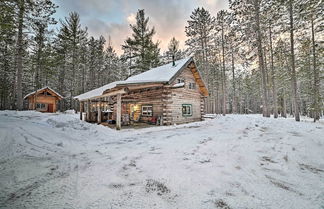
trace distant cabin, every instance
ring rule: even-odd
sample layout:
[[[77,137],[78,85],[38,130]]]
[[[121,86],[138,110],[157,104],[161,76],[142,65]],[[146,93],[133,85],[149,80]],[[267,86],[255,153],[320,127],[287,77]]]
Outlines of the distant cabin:
[[[126,80],[113,82],[101,87],[75,97],[80,103],[80,118],[89,122],[106,123],[116,123],[116,128],[120,129],[121,125],[133,125],[137,123],[145,123],[161,125],[167,125],[201,121],[204,113],[204,98],[208,96],[208,91],[196,66],[192,57],[183,59],[158,67],[149,70],[143,73],[130,77]]]
[[[57,102],[63,98],[62,96],[55,91],[49,87],[45,87],[43,88],[38,90],[30,93],[23,98],[28,100],[28,109],[31,110],[35,110],[41,112],[50,112],[52,113],[57,111]]]

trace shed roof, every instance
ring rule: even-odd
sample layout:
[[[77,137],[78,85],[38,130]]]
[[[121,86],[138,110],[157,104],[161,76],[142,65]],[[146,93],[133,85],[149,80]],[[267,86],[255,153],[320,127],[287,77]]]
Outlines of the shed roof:
[[[175,66],[171,63],[154,68],[142,73],[130,77],[124,81],[116,81],[103,86],[98,88],[82,94],[73,98],[80,100],[85,100],[94,98],[102,95],[109,90],[119,87],[126,86],[134,84],[160,83],[171,83],[174,78],[185,68],[187,67],[189,63],[193,61],[193,57],[190,57],[175,61]]]
[[[46,86],[42,88],[32,92],[26,95],[23,99],[29,98],[28,97],[33,95],[37,93],[39,93],[45,90],[48,90],[55,94],[59,99],[61,99],[64,97],[62,96],[57,92],[51,88],[47,86]]]

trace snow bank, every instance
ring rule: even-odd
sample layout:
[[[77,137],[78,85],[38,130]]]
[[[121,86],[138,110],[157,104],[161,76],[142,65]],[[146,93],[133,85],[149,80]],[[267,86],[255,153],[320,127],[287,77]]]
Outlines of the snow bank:
[[[103,126],[87,123],[78,119],[79,114],[47,114],[30,111],[19,112],[13,111],[0,111],[0,207],[7,208],[158,208],[275,208],[320,208],[324,203],[323,193],[324,163],[324,124],[318,123],[302,122],[298,123],[290,119],[263,118],[258,115],[229,115],[196,123],[131,130],[116,131]]]

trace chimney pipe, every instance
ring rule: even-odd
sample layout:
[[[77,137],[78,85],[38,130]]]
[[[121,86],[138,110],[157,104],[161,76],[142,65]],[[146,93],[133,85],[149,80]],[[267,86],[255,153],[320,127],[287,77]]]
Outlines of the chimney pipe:
[[[175,57],[173,53],[172,58],[172,66],[175,66]]]

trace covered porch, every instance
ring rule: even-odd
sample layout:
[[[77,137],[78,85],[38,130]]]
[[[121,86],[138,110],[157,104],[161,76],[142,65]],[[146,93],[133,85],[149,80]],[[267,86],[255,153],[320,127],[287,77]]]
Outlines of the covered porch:
[[[130,85],[106,90],[100,95],[79,99],[80,105],[80,119],[88,122],[100,124],[119,130],[123,127],[141,128],[158,125],[163,125],[163,84],[155,84],[137,85]]]

